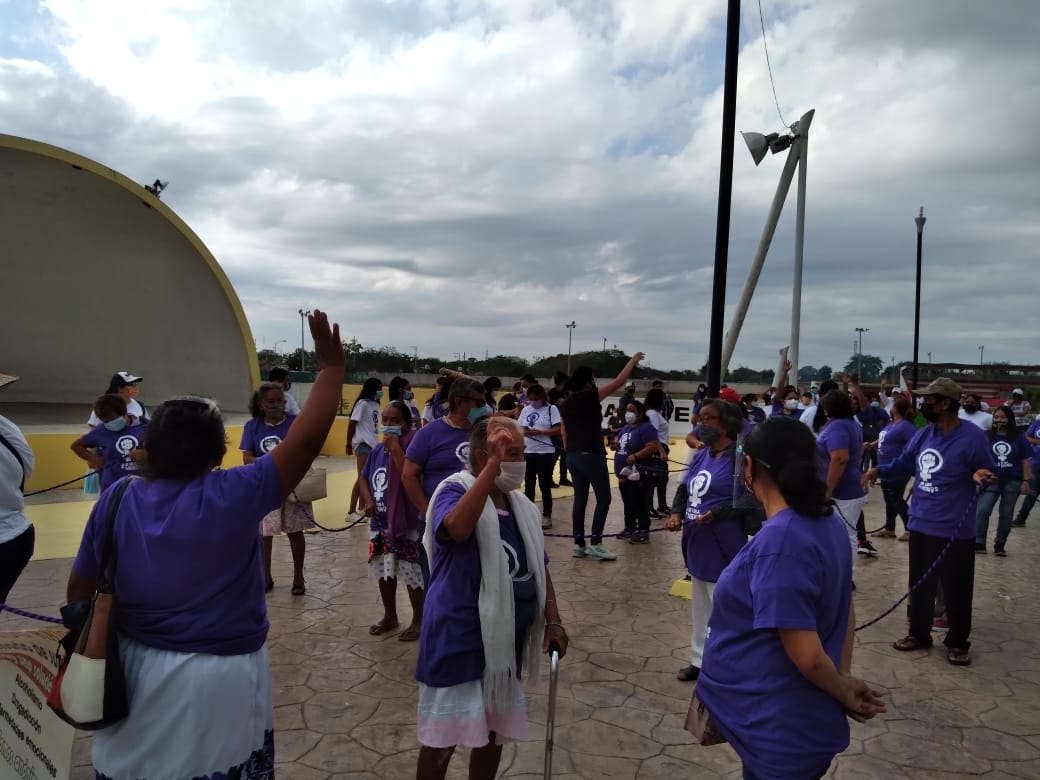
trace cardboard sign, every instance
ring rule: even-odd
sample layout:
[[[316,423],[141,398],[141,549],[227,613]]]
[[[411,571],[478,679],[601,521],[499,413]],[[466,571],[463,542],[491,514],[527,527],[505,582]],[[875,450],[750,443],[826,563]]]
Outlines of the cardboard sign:
[[[57,717],[45,702],[58,667],[57,650],[59,641],[65,634],[64,628],[45,628],[29,631],[0,633],[0,777],[13,780],[69,780],[74,728]]]

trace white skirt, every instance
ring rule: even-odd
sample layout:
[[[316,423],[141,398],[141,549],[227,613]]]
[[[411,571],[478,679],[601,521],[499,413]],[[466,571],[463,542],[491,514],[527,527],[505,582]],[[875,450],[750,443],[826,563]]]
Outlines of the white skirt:
[[[273,701],[266,645],[252,654],[225,656],[157,650],[120,635],[120,647],[130,706],[130,717],[114,726],[94,732],[91,757],[99,780],[178,780],[226,777],[235,771],[242,780],[274,780]]]
[[[418,721],[418,739],[421,745],[433,748],[445,748],[455,746],[474,748],[486,746],[489,742],[489,735],[494,732],[498,746],[511,741],[525,741],[528,737],[526,702],[521,685],[516,685],[516,698],[501,711],[490,711],[485,708],[482,680],[477,680],[442,688],[419,684]]]

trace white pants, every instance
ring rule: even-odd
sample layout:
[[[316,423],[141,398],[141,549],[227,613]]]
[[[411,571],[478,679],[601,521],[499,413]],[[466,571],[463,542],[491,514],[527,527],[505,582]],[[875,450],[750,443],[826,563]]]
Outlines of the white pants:
[[[691,663],[694,667],[701,668],[708,623],[712,607],[713,595],[717,583],[704,581],[691,577],[692,630],[691,637]]]
[[[844,519],[850,541],[852,561],[852,572],[854,577],[856,568],[858,543],[856,525],[863,507],[867,500],[867,496],[854,499],[834,499],[834,503]]]

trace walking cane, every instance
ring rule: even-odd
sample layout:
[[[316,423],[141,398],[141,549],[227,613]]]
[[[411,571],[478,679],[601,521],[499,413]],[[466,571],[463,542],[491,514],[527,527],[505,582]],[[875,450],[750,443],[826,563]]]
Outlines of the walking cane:
[[[550,666],[549,681],[548,710],[545,729],[546,733],[544,768],[544,780],[551,780],[552,774],[552,755],[554,743],[554,725],[560,652],[560,645],[553,640],[550,644]]]

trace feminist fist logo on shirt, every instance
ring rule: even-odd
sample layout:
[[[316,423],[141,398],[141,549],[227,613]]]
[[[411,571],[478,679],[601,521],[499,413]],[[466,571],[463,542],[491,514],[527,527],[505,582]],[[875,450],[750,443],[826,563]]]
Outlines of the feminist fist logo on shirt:
[[[710,487],[712,479],[712,475],[710,471],[706,470],[701,470],[691,478],[688,486],[689,496],[689,508],[692,510],[697,510],[701,503],[703,497],[708,491]]]
[[[998,461],[998,468],[1007,468],[1009,465],[1009,458],[1012,448],[1009,442],[1003,441],[998,441],[993,444],[993,451]]]
[[[282,441],[280,437],[274,435],[270,435],[263,438],[260,443],[260,450],[265,454],[271,452]]]
[[[373,498],[377,506],[381,506],[385,503],[384,499],[387,487],[387,472],[385,467],[381,467],[376,470],[372,476],[372,480]]]
[[[469,444],[468,442],[462,442],[457,447],[455,451],[456,456],[462,465],[464,467],[468,466]]]
[[[918,457],[918,468],[920,479],[925,483],[929,483],[935,473],[939,472],[943,466],[943,460],[941,455],[936,449],[928,448],[921,452]]]
[[[623,454],[627,453],[627,448],[629,441],[631,437],[631,432],[625,432],[620,435],[618,441],[618,451]]]
[[[139,442],[136,437],[129,435],[122,436],[116,441],[115,448],[123,458],[127,458],[130,452],[139,446]]]
[[[503,539],[502,545],[511,579],[515,581],[525,581],[529,579],[533,576],[531,572],[527,572],[521,573],[520,560],[517,551],[510,543]]]
[[[529,428],[534,428],[535,424],[537,423],[540,416],[537,411],[532,411],[526,416],[524,425]]]

